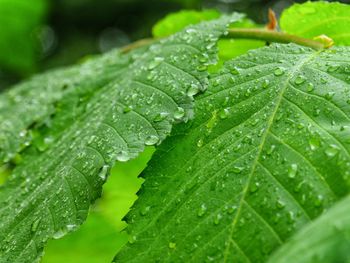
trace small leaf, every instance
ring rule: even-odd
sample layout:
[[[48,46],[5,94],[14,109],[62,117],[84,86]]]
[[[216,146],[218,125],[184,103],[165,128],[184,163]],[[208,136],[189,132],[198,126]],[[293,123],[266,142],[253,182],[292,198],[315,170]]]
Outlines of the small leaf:
[[[332,3],[320,1],[318,2],[308,2],[301,4],[295,4],[291,7],[283,11],[280,21],[280,25],[282,30],[288,33],[312,39],[313,38],[322,35],[326,35],[332,39],[333,39],[336,45],[350,45],[350,36],[349,32],[350,24],[350,6],[345,4],[337,3]]]
[[[349,262],[350,258],[350,212],[350,197],[347,197],[337,203],[328,211],[316,220],[299,231],[270,258],[269,263],[286,263],[290,262],[307,263],[311,262],[315,263],[334,262]]]

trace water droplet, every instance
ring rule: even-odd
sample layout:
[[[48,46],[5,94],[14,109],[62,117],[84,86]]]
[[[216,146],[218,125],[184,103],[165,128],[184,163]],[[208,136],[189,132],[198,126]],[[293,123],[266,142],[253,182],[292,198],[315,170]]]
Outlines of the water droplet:
[[[153,61],[151,62],[150,63],[148,67],[149,70],[151,70],[155,68],[159,65],[160,65],[161,62],[165,60],[164,59],[163,57],[155,57]]]
[[[253,183],[250,187],[250,191],[251,193],[255,193],[258,189],[260,185],[258,182]]]
[[[274,75],[276,76],[280,76],[284,74],[285,70],[284,68],[280,67],[276,68],[274,71]]]
[[[283,209],[284,208],[286,204],[281,200],[277,200],[276,205],[277,208],[279,209]]]
[[[148,211],[149,213],[150,207],[151,206],[145,206],[147,207],[143,207],[140,211],[140,214],[143,216],[147,215]]]
[[[104,165],[100,170],[99,174],[98,175],[101,179],[105,181],[108,173],[109,167],[108,165]]]
[[[232,169],[233,172],[237,174],[241,173],[244,168],[242,167],[236,166],[235,165]]]
[[[118,161],[125,162],[129,160],[130,158],[129,153],[126,151],[123,150],[121,151],[118,153],[117,152],[116,158]]]
[[[236,75],[240,74],[240,72],[238,68],[236,67],[234,67],[230,69],[231,74]]]
[[[227,214],[232,214],[237,210],[237,206],[232,206],[228,207],[227,212],[229,213]]]
[[[330,65],[329,67],[328,65],[327,72],[331,73],[337,71],[339,67],[338,65]]]
[[[205,213],[207,210],[207,208],[205,204],[202,204],[200,208],[198,210],[197,215],[200,217],[202,217]]]
[[[317,196],[314,202],[315,207],[320,207],[322,205],[324,197],[321,195],[317,195]]]
[[[298,170],[298,165],[296,164],[291,164],[291,165],[288,169],[288,177],[291,178],[295,178],[296,175]]]
[[[314,87],[313,82],[312,84],[311,82],[307,84],[307,91],[310,92],[314,90]]]
[[[33,222],[31,227],[31,231],[34,232],[36,231],[41,220],[42,219],[38,219]]]
[[[337,155],[339,151],[339,149],[337,145],[331,144],[333,145],[331,145],[325,150],[325,154],[330,158],[331,158]]]
[[[170,249],[175,249],[176,245],[177,244],[173,242],[169,242],[169,245],[168,245]]]
[[[198,85],[192,84],[191,84],[187,91],[187,95],[191,97],[195,95],[199,92],[200,89]]]
[[[264,79],[262,83],[262,88],[266,89],[269,85],[270,81],[268,79]]]
[[[158,122],[162,121],[167,118],[168,115],[169,117],[169,113],[167,112],[161,112],[159,113],[158,113],[154,119],[154,122]]]
[[[325,94],[325,98],[328,100],[331,100],[335,94],[335,92],[329,92]]]
[[[220,110],[219,114],[218,114],[221,120],[222,119],[226,119],[229,115],[229,109],[227,108]]]
[[[145,145],[154,145],[159,142],[159,137],[155,135],[150,135],[146,137],[145,140]]]
[[[214,224],[217,225],[219,224],[222,218],[222,216],[220,213],[216,215],[214,219]]]
[[[185,110],[183,108],[179,107],[178,107],[176,111],[174,113],[174,118],[178,120],[182,119],[183,118],[185,114]]]
[[[315,137],[311,138],[310,139],[309,141],[310,149],[313,151],[320,147],[320,142],[319,138]]]
[[[129,236],[128,241],[130,244],[136,243],[135,242],[137,238],[135,237],[137,236]]]
[[[300,75],[298,75],[295,79],[295,84],[299,85],[305,82],[306,79],[304,79],[306,78]]]
[[[271,145],[269,149],[268,149],[266,153],[268,154],[266,155],[271,155],[275,149],[277,147],[275,145]]]
[[[199,65],[198,67],[197,65],[197,70],[201,72],[207,70],[207,66],[205,65]]]
[[[203,139],[199,139],[197,142],[197,147],[202,147],[203,145]]]

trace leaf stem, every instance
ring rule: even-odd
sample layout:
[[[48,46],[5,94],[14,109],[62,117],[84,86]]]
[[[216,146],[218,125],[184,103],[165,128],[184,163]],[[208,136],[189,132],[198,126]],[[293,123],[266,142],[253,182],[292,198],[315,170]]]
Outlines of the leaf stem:
[[[310,47],[317,50],[326,48],[326,45],[320,42],[314,40],[308,39],[293,35],[282,32],[275,31],[257,28],[233,28],[228,30],[228,35],[225,36],[225,38],[238,38],[253,39],[266,41],[270,42],[289,43],[294,43],[305,46]]]
[[[132,50],[137,48],[149,45],[156,41],[156,39],[150,38],[144,38],[146,39],[141,39],[132,43],[129,44],[121,48],[121,52],[123,53],[127,53]]]

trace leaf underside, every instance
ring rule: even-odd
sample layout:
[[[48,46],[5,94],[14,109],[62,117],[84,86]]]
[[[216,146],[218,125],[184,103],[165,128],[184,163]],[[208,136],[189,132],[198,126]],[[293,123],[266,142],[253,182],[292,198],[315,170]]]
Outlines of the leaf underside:
[[[159,144],[170,132],[173,123],[189,120],[192,114],[192,96],[206,88],[207,76],[205,69],[208,64],[215,62],[217,40],[224,32],[228,23],[240,19],[241,15],[235,14],[231,16],[194,26],[159,42],[147,49],[133,54],[126,58],[122,55],[115,54],[109,57],[106,68],[102,62],[101,69],[91,62],[91,67],[85,65],[68,71],[72,76],[69,80],[68,87],[61,87],[62,78],[67,78],[66,72],[39,77],[12,90],[0,98],[0,118],[7,122],[6,127],[1,126],[0,137],[7,147],[1,156],[7,156],[7,149],[14,153],[20,149],[18,142],[11,141],[10,137],[19,134],[16,138],[20,140],[22,128],[31,128],[37,112],[39,121],[48,118],[33,132],[45,136],[43,141],[33,139],[33,146],[26,149],[21,155],[23,160],[15,169],[9,181],[0,189],[0,262],[33,262],[39,259],[46,241],[50,238],[58,238],[75,229],[85,220],[90,204],[100,196],[101,188],[115,160],[126,161],[137,156],[147,145]],[[13,100],[16,105],[9,109],[13,114],[20,112],[21,120],[16,120],[21,125],[21,129],[17,129],[17,123],[4,111]],[[74,75],[85,74],[89,75],[78,80],[76,84]],[[113,61],[120,56],[122,61],[130,60],[116,65]],[[96,78],[104,78],[104,70],[110,78],[100,82]],[[57,87],[53,84],[56,80],[60,83]],[[54,94],[45,100],[49,93]],[[43,112],[39,110],[41,103]],[[95,73],[101,72],[101,77]]]
[[[131,241],[115,258],[116,262],[266,262],[270,254],[303,226],[316,218],[337,200],[348,193],[350,182],[350,93],[350,70],[349,49],[345,48],[317,51],[295,45],[276,45],[256,50],[227,63],[220,74],[212,76],[208,91],[196,98],[195,119],[189,124],[177,126],[170,137],[158,148],[143,176],[146,180],[142,187],[140,196],[126,218]]]

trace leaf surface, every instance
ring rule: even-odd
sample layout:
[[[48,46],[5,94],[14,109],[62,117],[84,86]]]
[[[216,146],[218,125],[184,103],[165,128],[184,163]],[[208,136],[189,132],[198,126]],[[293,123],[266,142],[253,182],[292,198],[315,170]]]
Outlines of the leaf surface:
[[[149,166],[143,174],[145,180],[138,199],[126,218],[131,239],[129,244],[115,257],[116,262],[266,262],[270,254],[303,226],[316,218],[339,198],[347,194],[350,184],[349,174],[350,156],[350,108],[349,49],[345,48],[317,51],[295,45],[276,44],[269,47],[255,50],[228,63],[220,74],[212,76],[208,91],[196,98],[195,120],[187,125],[180,125],[155,153]]]
[[[333,39],[336,45],[350,45],[350,6],[345,4],[319,1],[320,2],[308,2],[301,4],[295,4],[291,7],[283,11],[280,21],[280,26],[283,31],[303,37],[309,38],[313,38],[324,34]]]
[[[217,10],[211,9],[201,11],[187,10],[183,10],[178,12],[169,14],[164,18],[157,22],[152,29],[152,33],[154,37],[165,37],[178,32],[182,30],[186,27],[190,25],[197,24],[201,22],[215,19],[221,16]]]
[[[346,197],[319,218],[299,231],[296,235],[276,252],[268,262],[271,263],[277,263],[294,262],[307,263],[311,262],[315,263],[332,262],[349,262],[350,258],[349,250],[350,248],[350,197]]]
[[[126,161],[137,156],[148,145],[159,144],[170,131],[173,123],[189,120],[192,114],[192,96],[206,88],[207,77],[206,66],[215,61],[217,40],[224,32],[228,23],[240,19],[241,15],[236,14],[214,21],[189,28],[153,45],[136,56],[119,77],[97,86],[102,86],[85,99],[79,92],[80,84],[59,102],[61,110],[51,120],[51,128],[40,127],[38,131],[45,135],[44,147],[37,151],[34,146],[29,148],[22,154],[23,161],[16,167],[7,183],[0,190],[0,262],[33,262],[39,259],[46,241],[50,238],[59,238],[78,227],[86,218],[90,204],[101,195],[101,187],[105,181],[115,160]],[[27,91],[31,91],[31,85],[22,88]],[[43,83],[45,91],[50,85]],[[52,78],[48,83],[54,82],[56,78]],[[17,107],[24,106],[18,102]],[[95,85],[89,87],[94,90]],[[37,82],[39,88],[41,83]]]

